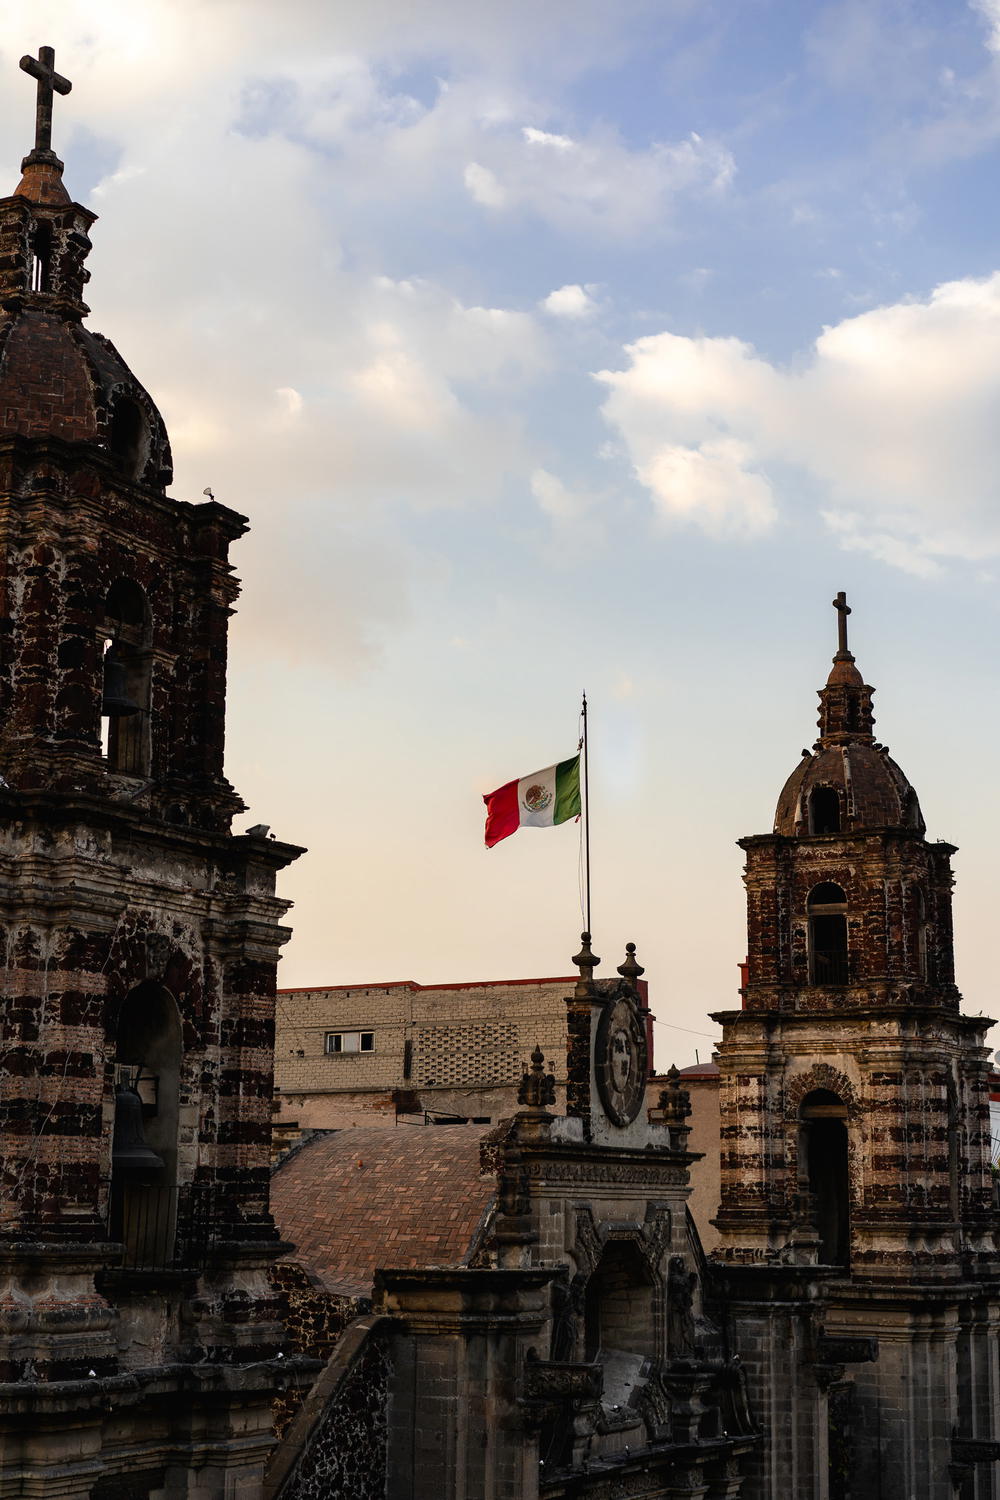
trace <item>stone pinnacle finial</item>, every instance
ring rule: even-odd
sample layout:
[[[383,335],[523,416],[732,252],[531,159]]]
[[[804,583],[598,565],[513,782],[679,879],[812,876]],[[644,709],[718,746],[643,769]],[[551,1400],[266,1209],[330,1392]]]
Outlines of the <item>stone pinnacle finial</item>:
[[[835,660],[855,660],[849,651],[848,642],[847,617],[852,611],[846,600],[846,595],[845,591],[840,591],[832,602],[833,606],[838,612],[838,649]]]
[[[659,1107],[655,1114],[656,1121],[665,1125],[670,1131],[671,1149],[686,1150],[691,1127],[685,1123],[692,1112],[689,1091],[682,1086],[681,1076],[676,1066],[672,1064],[666,1075],[667,1088],[659,1094]],[[655,1118],[652,1112],[650,1118]]]
[[[616,972],[623,977],[634,990],[638,980],[645,971],[643,966],[639,965],[635,957],[636,947],[634,943],[628,942],[626,946],[626,960],[617,968]]]
[[[601,962],[600,958],[594,955],[591,950],[591,934],[585,931],[581,935],[581,950],[571,961],[579,968],[581,976],[576,985],[576,996],[587,997],[594,993],[593,976],[593,971]]]
[[[545,1059],[540,1047],[536,1044],[531,1055],[531,1070],[523,1074],[518,1091],[518,1102],[532,1110],[544,1110],[546,1106],[555,1103],[555,1079],[552,1073],[545,1074]]]
[[[39,154],[51,155],[51,128],[53,91],[66,96],[72,89],[72,83],[54,70],[54,48],[41,46],[37,60],[28,54],[20,59],[19,67],[37,80],[36,105],[36,128],[35,141],[32,155]]]
[[[819,722],[820,738],[815,749],[855,741],[873,742],[872,728],[874,720],[871,700],[873,689],[866,685],[848,645],[847,616],[852,612],[843,590],[831,601],[838,614],[838,649],[834,657],[825,688],[820,690],[821,705]]]
[[[72,83],[54,70],[54,48],[41,46],[37,59],[28,55],[20,59],[19,67],[37,80],[35,140],[33,150],[21,161],[22,179],[14,195],[42,203],[55,204],[70,201],[61,177],[63,164],[51,148],[52,103],[54,91],[66,96],[71,90]]]

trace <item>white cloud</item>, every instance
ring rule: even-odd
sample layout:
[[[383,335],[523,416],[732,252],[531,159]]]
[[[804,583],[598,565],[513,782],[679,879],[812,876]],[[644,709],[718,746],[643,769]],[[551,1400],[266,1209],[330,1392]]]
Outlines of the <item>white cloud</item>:
[[[525,140],[531,145],[536,145],[550,148],[561,153],[576,150],[576,144],[571,138],[561,135],[545,132],[533,127],[522,127],[522,134]]]
[[[871,528],[870,521],[866,530],[866,519],[850,512],[821,511],[822,518],[829,528],[838,538],[843,549],[864,552],[917,577],[932,577],[941,573],[941,567],[930,554],[925,543]]]
[[[928,299],[879,307],[824,329],[808,359],[783,368],[764,360],[747,344],[727,338],[686,338],[667,333],[641,339],[627,348],[628,366],[596,377],[608,388],[603,413],[623,439],[635,471],[666,518],[694,524],[714,535],[755,534],[776,524],[779,500],[789,507],[803,492],[819,496],[821,514],[841,543],[926,577],[947,560],[976,560],[1000,554],[1000,511],[995,494],[1000,459],[1000,278],[999,272],[986,280],[963,280],[940,285]]]
[[[576,520],[589,504],[585,498],[569,490],[562,480],[543,468],[538,468],[533,471],[530,480],[531,490],[543,511],[553,520],[562,522]]]
[[[464,182],[473,200],[486,208],[501,208],[505,205],[507,196],[493,172],[476,162],[470,162],[464,169]]]
[[[594,555],[606,542],[605,532],[607,513],[605,503],[609,497],[608,492],[592,490],[578,484],[568,485],[558,476],[539,466],[530,475],[530,489],[542,512],[551,523],[554,547],[553,564],[557,567],[574,566],[582,554]]]
[[[707,442],[696,448],[662,444],[637,471],[640,479],[652,493],[662,514],[669,519],[696,522],[705,532],[719,537],[752,536],[769,529],[777,514],[771,487],[766,477],[748,467],[754,461],[751,446],[727,438]]]
[[[995,53],[1000,53],[1000,0],[970,0],[971,8],[983,16],[988,23],[989,29],[986,45],[989,50]]]
[[[576,284],[567,284],[550,292],[541,302],[540,306],[553,316],[573,320],[578,320],[590,317],[596,309],[596,303],[591,294],[593,287]]]
[[[643,150],[629,149],[614,131],[599,125],[577,139],[524,126],[518,133],[505,123],[485,128],[485,121],[476,145],[476,159],[465,168],[466,187],[473,199],[487,207],[526,211],[569,233],[594,233],[624,239],[663,228],[670,221],[673,202],[680,194],[719,193],[728,187],[736,171],[732,155],[721,143],[707,140],[695,133],[674,144],[655,143]]]

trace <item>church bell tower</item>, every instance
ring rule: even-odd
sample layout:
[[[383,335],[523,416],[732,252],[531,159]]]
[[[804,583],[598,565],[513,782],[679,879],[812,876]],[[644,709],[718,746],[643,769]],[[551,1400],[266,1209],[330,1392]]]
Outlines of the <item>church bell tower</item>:
[[[86,327],[86,261],[95,215],[69,198],[51,142],[52,95],[71,90],[48,47],[20,63],[37,81],[36,139],[13,194],[0,200],[0,908],[4,961],[0,1032],[0,1493],[98,1499],[255,1494],[271,1438],[270,1404],[282,1341],[266,1271],[279,1242],[267,1207],[275,977],[287,903],[275,897],[275,874],[303,851],[264,836],[231,834],[231,819],[244,806],[223,773],[227,630],[238,589],[227,554],[247,520],[226,506],[170,498],[171,454],[164,423],[153,401],[109,340]]]
[[[820,697],[819,738],[802,756],[779,796],[772,833],[743,838],[748,918],[748,956],[742,1010],[720,1014],[721,1190],[717,1252],[738,1326],[758,1331],[746,1357],[759,1410],[779,1410],[751,1497],[787,1492],[822,1500],[871,1495],[883,1500],[934,1500],[999,1494],[997,1472],[997,1223],[990,1155],[987,1019],[962,1015],[953,972],[951,845],[928,842],[916,792],[874,732],[872,695],[849,648],[847,598],[837,595],[838,648]]]

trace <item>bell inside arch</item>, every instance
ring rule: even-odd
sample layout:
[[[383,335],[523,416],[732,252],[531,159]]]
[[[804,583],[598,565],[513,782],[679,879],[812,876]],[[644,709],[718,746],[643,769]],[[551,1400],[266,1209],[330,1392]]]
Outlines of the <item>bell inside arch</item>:
[[[153,1185],[161,1180],[165,1169],[164,1161],[145,1141],[142,1123],[142,1102],[137,1090],[119,1084],[116,1089],[114,1127],[112,1150],[112,1174],[117,1180],[138,1185]]]
[[[139,713],[139,705],[128,694],[126,665],[122,658],[118,642],[113,640],[104,656],[104,679],[103,684],[102,717],[119,718]]]

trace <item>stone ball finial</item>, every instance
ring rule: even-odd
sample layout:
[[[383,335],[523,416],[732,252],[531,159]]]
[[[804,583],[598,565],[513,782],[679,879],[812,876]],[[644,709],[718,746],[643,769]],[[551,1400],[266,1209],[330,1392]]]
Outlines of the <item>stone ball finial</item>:
[[[637,981],[645,971],[643,966],[638,963],[635,957],[636,947],[635,943],[629,942],[626,946],[626,959],[615,971],[624,978],[629,985],[635,988]]]
[[[571,960],[580,970],[580,978],[575,989],[577,995],[588,995],[593,993],[593,971],[601,962],[600,958],[592,953],[591,946],[591,934],[585,930],[581,935],[581,951]]]

